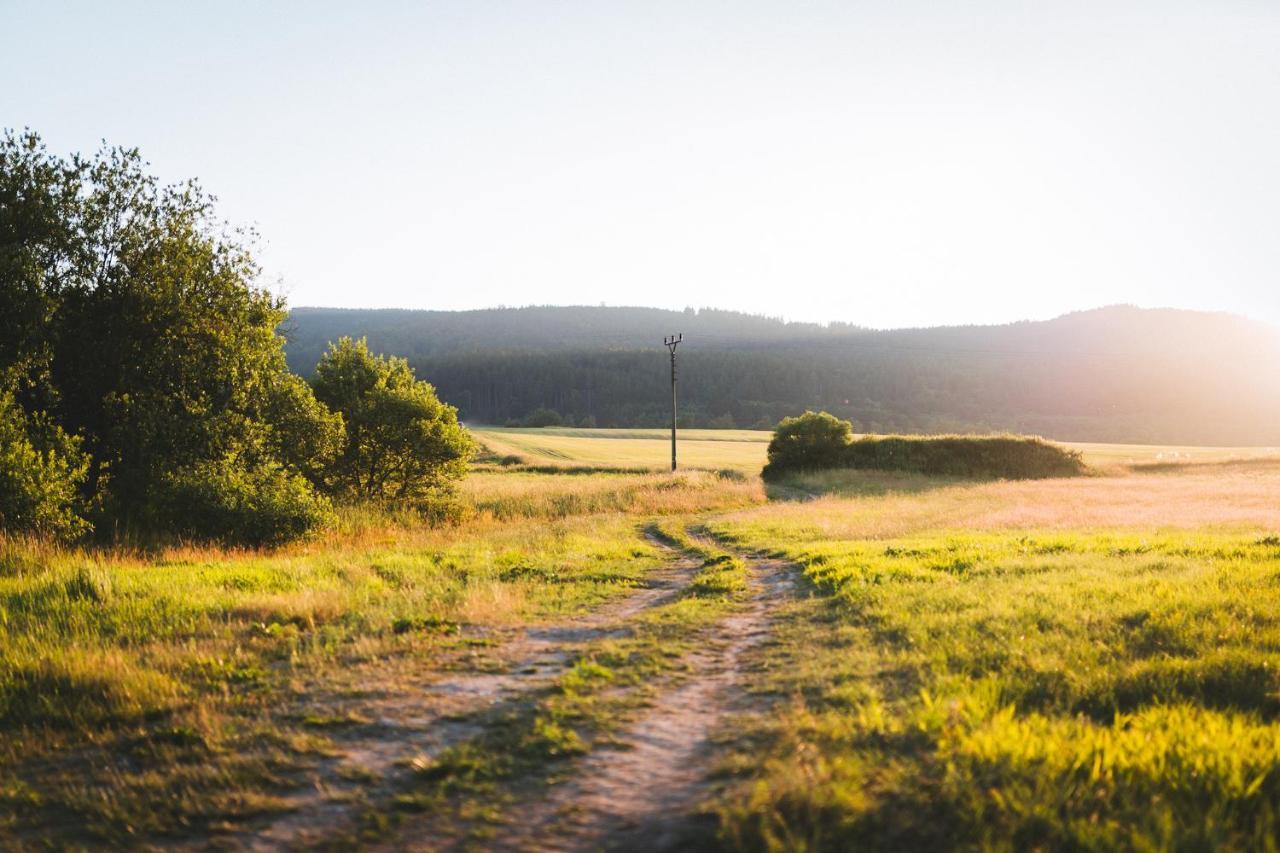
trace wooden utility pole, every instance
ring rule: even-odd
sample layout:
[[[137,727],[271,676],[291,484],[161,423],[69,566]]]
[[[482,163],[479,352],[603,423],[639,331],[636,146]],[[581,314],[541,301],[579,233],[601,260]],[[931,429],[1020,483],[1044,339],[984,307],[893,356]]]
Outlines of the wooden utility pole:
[[[673,472],[677,470],[677,428],[676,383],[677,379],[676,360],[676,348],[682,341],[682,334],[664,338],[664,345],[670,350],[671,368],[672,408],[671,419],[671,468]]]

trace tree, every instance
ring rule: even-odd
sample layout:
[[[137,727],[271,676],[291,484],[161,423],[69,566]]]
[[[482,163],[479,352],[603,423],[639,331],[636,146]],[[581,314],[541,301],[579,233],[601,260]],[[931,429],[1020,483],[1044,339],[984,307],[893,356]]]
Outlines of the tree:
[[[456,409],[439,401],[432,384],[417,380],[405,359],[372,355],[365,340],[354,341],[345,337],[331,345],[317,366],[311,383],[318,400],[341,415],[346,426],[346,441],[326,480],[329,487],[337,496],[413,504],[430,507],[445,504],[454,498],[457,486],[477,448],[469,433],[458,422]]]
[[[259,285],[251,234],[231,229],[213,217],[213,199],[193,183],[165,187],[150,175],[136,149],[108,148],[91,158],[51,156],[35,134],[29,132],[0,139],[0,376],[29,424],[47,421],[77,439],[88,459],[79,495],[109,529],[168,525],[175,483],[210,477],[201,489],[186,488],[183,534],[225,540],[235,532],[219,522],[203,531],[200,495],[212,518],[255,488],[299,502],[297,517],[321,519],[325,503],[303,479],[301,489],[288,484],[327,465],[341,445],[342,421],[317,403],[306,384],[288,372],[277,327],[285,316],[282,302]],[[219,488],[233,489],[234,495],[213,496]]]
[[[843,452],[853,441],[852,424],[825,412],[806,411],[803,415],[784,419],[778,424],[767,451],[768,461],[763,472],[766,479],[788,471],[821,469],[836,466]]]

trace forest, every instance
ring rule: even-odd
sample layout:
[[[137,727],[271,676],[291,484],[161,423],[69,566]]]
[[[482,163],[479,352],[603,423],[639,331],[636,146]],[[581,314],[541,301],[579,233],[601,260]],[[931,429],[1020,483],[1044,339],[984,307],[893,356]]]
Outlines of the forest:
[[[669,422],[669,365],[661,336],[678,331],[686,336],[678,352],[681,423],[690,427],[767,428],[806,409],[825,410],[853,422],[857,430],[876,433],[1007,432],[1039,434],[1059,440],[1266,446],[1280,444],[1280,339],[1273,327],[1225,314],[1115,306],[1042,321],[1000,325],[878,331],[841,323],[817,325],[709,309],[677,311],[620,307],[524,307],[462,312],[296,308],[284,326],[289,364],[307,375],[328,341],[343,335],[367,337],[372,350],[403,356],[472,422],[503,425],[659,426]]]

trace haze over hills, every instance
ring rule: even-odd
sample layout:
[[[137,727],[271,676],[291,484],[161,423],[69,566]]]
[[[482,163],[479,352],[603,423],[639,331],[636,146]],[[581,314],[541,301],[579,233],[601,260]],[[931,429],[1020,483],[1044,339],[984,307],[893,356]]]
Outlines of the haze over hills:
[[[366,337],[374,350],[403,356],[473,423],[520,422],[539,409],[553,409],[566,423],[605,426],[655,426],[667,423],[670,391],[664,335],[681,331],[680,366],[681,421],[685,426],[764,427],[807,408],[824,409],[853,420],[858,428],[875,432],[1017,431],[1066,440],[1190,444],[1280,444],[1280,336],[1273,327],[1225,314],[1118,306],[1075,313],[1050,320],[1003,325],[874,330],[844,324],[818,325],[710,309],[677,311],[628,307],[542,306],[458,312],[294,308],[286,325],[290,364],[308,375],[329,341],[341,336]]]

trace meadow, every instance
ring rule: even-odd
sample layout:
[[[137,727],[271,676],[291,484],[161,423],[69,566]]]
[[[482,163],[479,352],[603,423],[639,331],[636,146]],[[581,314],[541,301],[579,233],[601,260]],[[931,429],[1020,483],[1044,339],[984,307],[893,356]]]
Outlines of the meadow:
[[[506,455],[530,465],[570,467],[577,466],[666,470],[670,463],[669,431],[664,429],[603,429],[565,428],[523,429],[484,427],[473,430],[491,452],[499,457]],[[1280,456],[1280,447],[1208,447],[1060,442],[1063,446],[1080,452],[1087,464],[1098,468],[1271,459]],[[757,474],[765,463],[771,431],[690,429],[679,431],[680,464],[694,468],[731,469]]]
[[[996,849],[1269,849],[1276,844],[1280,785],[1280,613],[1272,607],[1280,563],[1280,464],[1273,460],[1187,466],[1183,471],[1026,483],[845,482],[831,498],[721,516],[711,529],[739,549],[770,551],[799,566],[812,593],[781,616],[768,672],[756,689],[780,698],[771,714],[754,716],[730,765],[744,776],[722,806],[725,831],[735,847],[791,849],[934,849],[941,847]]]
[[[758,477],[768,433],[689,431],[681,439],[682,472],[663,473],[670,449],[661,430],[476,430],[488,451],[465,483],[466,517],[436,528],[411,515],[350,509],[323,537],[276,549],[62,549],[23,539],[0,542],[0,844],[6,847],[153,846],[590,846],[629,839],[609,808],[642,827],[659,814],[688,814],[677,837],[729,849],[1145,848],[1274,847],[1280,830],[1280,608],[1280,454],[1255,450],[1080,445],[1092,475],[1058,480],[979,482],[887,472],[841,471],[799,476],[767,490]]]

